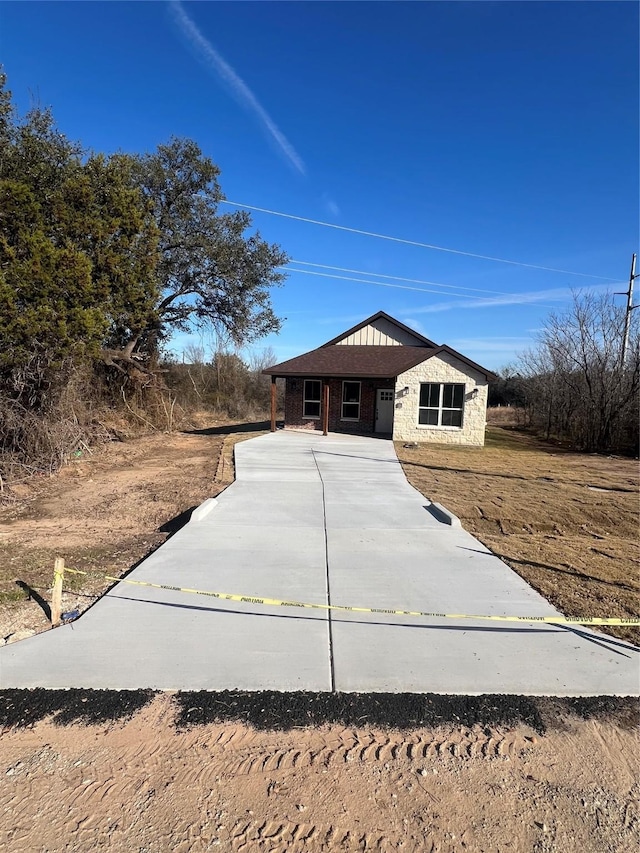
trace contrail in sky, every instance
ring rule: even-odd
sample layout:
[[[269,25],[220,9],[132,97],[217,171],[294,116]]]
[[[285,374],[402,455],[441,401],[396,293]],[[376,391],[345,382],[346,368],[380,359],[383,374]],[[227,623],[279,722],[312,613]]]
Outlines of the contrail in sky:
[[[305,165],[293,147],[282,133],[246,84],[216,50],[205,37],[187,14],[179,0],[171,0],[170,6],[174,19],[189,42],[196,50],[208,67],[214,71],[230,88],[237,102],[256,115],[279,147],[292,166],[301,174],[306,174]]]

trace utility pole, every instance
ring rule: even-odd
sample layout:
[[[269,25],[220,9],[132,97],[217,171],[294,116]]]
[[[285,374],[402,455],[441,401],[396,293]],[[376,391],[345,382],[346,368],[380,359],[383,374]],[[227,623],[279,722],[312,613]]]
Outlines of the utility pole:
[[[631,311],[635,308],[640,307],[640,305],[633,306],[633,291],[634,279],[638,276],[635,272],[636,264],[636,253],[632,255],[631,267],[628,291],[615,294],[618,295],[627,295],[627,303],[625,315],[623,338],[620,363],[623,370],[625,365],[629,338]]]

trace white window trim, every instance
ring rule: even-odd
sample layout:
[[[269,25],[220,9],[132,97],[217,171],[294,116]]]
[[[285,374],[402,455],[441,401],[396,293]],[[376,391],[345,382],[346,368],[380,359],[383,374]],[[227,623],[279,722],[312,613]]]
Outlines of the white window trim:
[[[303,379],[303,411],[302,418],[306,420],[320,420],[322,409],[322,381],[313,379]],[[306,386],[307,382],[319,382],[320,386],[320,398],[316,400],[316,399],[307,398],[306,393]],[[304,414],[305,408],[307,402],[315,403],[319,403],[319,415],[308,415]]]
[[[418,418],[417,429],[428,429],[446,431],[460,431],[464,429],[465,415],[465,406],[466,384],[461,382],[420,382],[419,385],[425,384],[436,385],[440,386],[438,403],[438,407],[424,406],[420,406],[419,399],[420,389],[418,389]],[[460,411],[462,414],[462,422],[460,426],[437,424],[421,424],[419,421],[420,410],[429,410],[438,412],[438,420],[441,421],[443,411]],[[445,384],[458,385],[463,385],[463,403],[461,409],[450,407],[443,407],[442,402]]]
[[[359,422],[361,418],[361,399],[362,385],[361,381],[355,380],[343,380],[342,387],[340,421]],[[344,405],[357,405],[353,402],[349,403],[344,401],[344,387],[347,382],[350,384],[358,384],[359,388],[358,399],[358,418],[343,417],[343,410]]]

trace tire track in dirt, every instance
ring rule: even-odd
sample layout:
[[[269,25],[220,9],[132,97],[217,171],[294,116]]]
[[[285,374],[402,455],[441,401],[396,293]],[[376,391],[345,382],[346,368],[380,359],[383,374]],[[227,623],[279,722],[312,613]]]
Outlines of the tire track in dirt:
[[[359,734],[354,732],[343,734],[338,744],[323,743],[319,736],[314,743],[305,747],[301,745],[271,750],[234,747],[232,755],[225,755],[229,751],[223,743],[218,742],[214,748],[222,753],[219,766],[224,773],[243,776],[259,773],[268,773],[317,766],[326,768],[330,766],[358,762],[399,762],[410,763],[443,758],[486,759],[511,758],[532,746],[532,739],[517,732],[502,734],[488,730],[484,732],[461,729],[446,736],[434,737],[430,734],[407,736],[378,733]]]
[[[184,782],[189,785],[199,786],[217,776],[248,776],[260,774],[279,774],[304,768],[328,769],[351,764],[378,764],[412,768],[424,761],[455,758],[481,761],[515,757],[531,747],[533,739],[519,732],[500,733],[491,730],[477,731],[462,729],[448,733],[417,733],[407,736],[397,733],[344,731],[340,733],[300,732],[297,744],[273,748],[271,737],[248,728],[232,727],[203,736],[199,731],[175,736],[167,755],[168,744],[159,740],[119,745],[116,731],[110,748],[101,748],[92,753],[91,763],[99,762],[102,768],[101,782],[91,780],[91,772],[82,756],[70,768],[58,753],[46,748],[27,761],[17,760],[5,772],[8,777],[26,777],[36,772],[52,775],[66,770],[65,779],[76,792],[68,804],[71,809],[77,803],[87,807],[100,803],[108,796],[115,796],[118,800],[136,797],[142,785],[137,772],[149,778],[159,775],[168,763],[177,764]],[[5,785],[4,796],[0,793],[0,806],[11,807],[19,804],[6,797],[9,789]],[[177,755],[198,756],[198,761],[170,760]],[[118,770],[125,767],[135,770],[128,778],[120,775]]]
[[[234,853],[249,853],[253,851],[267,853],[323,853],[327,851],[343,851],[347,853],[366,851],[373,853],[390,853],[401,848],[426,853],[459,853],[468,848],[465,842],[462,846],[446,839],[443,828],[432,823],[427,834],[420,839],[409,840],[405,835],[392,835],[379,831],[365,831],[339,823],[323,824],[296,822],[285,819],[256,821],[238,820],[229,831],[229,842]]]
[[[296,804],[266,806],[275,779],[286,785],[277,801],[295,790],[283,781],[301,774],[309,779],[327,772],[344,777],[342,768],[379,768],[398,792],[407,779],[394,779],[397,774],[421,772],[420,762],[462,759],[482,761],[517,755],[531,745],[524,734],[488,730],[420,731],[408,735],[398,732],[339,730],[301,730],[277,741],[272,734],[241,726],[213,727],[204,733],[201,729],[149,739],[133,736],[124,729],[110,729],[108,743],[97,731],[81,749],[66,752],[46,746],[28,754],[39,740],[27,733],[20,752],[12,754],[0,795],[0,809],[6,826],[15,827],[7,849],[27,850],[46,824],[46,838],[69,838],[76,849],[96,849],[96,840],[101,838],[100,849],[123,850],[127,832],[149,825],[159,835],[177,797],[189,796],[190,808],[200,816],[215,808],[230,789],[241,791],[251,781],[254,790],[266,790],[267,800],[255,806],[258,817],[236,815],[202,838],[194,836],[191,824],[172,828],[173,844],[184,843],[189,850],[206,850],[213,837],[237,853],[255,850],[273,853],[332,850],[385,852],[396,849],[404,838],[390,827],[388,832],[361,828],[351,820],[315,821],[312,809],[307,820],[295,821],[289,812]],[[437,820],[433,819],[419,849],[442,853],[457,849],[449,845]],[[34,794],[36,780],[47,776],[50,796],[38,801]],[[36,816],[40,829],[31,828]]]
[[[391,839],[383,834],[373,833],[332,825],[320,827],[312,823],[296,823],[287,820],[279,821],[238,821],[231,830],[230,836],[232,849],[238,853],[247,853],[252,850],[265,851],[272,853],[305,853],[311,851],[340,850],[345,851],[375,851],[382,853],[397,849],[402,839]]]
[[[594,853],[603,850],[636,853],[640,832],[632,756],[637,753],[637,732],[605,723],[568,718],[542,738],[527,725],[465,725],[395,729],[337,724],[281,730],[259,729],[237,722],[175,729],[170,697],[162,696],[124,723],[59,726],[47,721],[3,734],[0,768],[0,848],[10,853],[79,851],[203,853],[216,849],[237,853],[309,853],[406,850],[411,853],[463,853],[469,850],[561,850],[567,853]]]

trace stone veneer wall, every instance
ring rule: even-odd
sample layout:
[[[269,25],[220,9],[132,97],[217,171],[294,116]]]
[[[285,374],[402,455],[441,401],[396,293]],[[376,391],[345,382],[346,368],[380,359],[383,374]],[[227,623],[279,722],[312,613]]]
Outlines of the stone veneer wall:
[[[397,377],[393,440],[434,443],[484,446],[488,384],[485,375],[475,371],[449,354],[443,353],[429,359],[410,369]],[[465,398],[462,428],[450,427],[418,426],[419,391],[421,382],[454,383],[463,383],[465,387]],[[471,400],[471,392],[478,387],[478,396]],[[403,395],[401,390],[409,386],[409,394]]]

